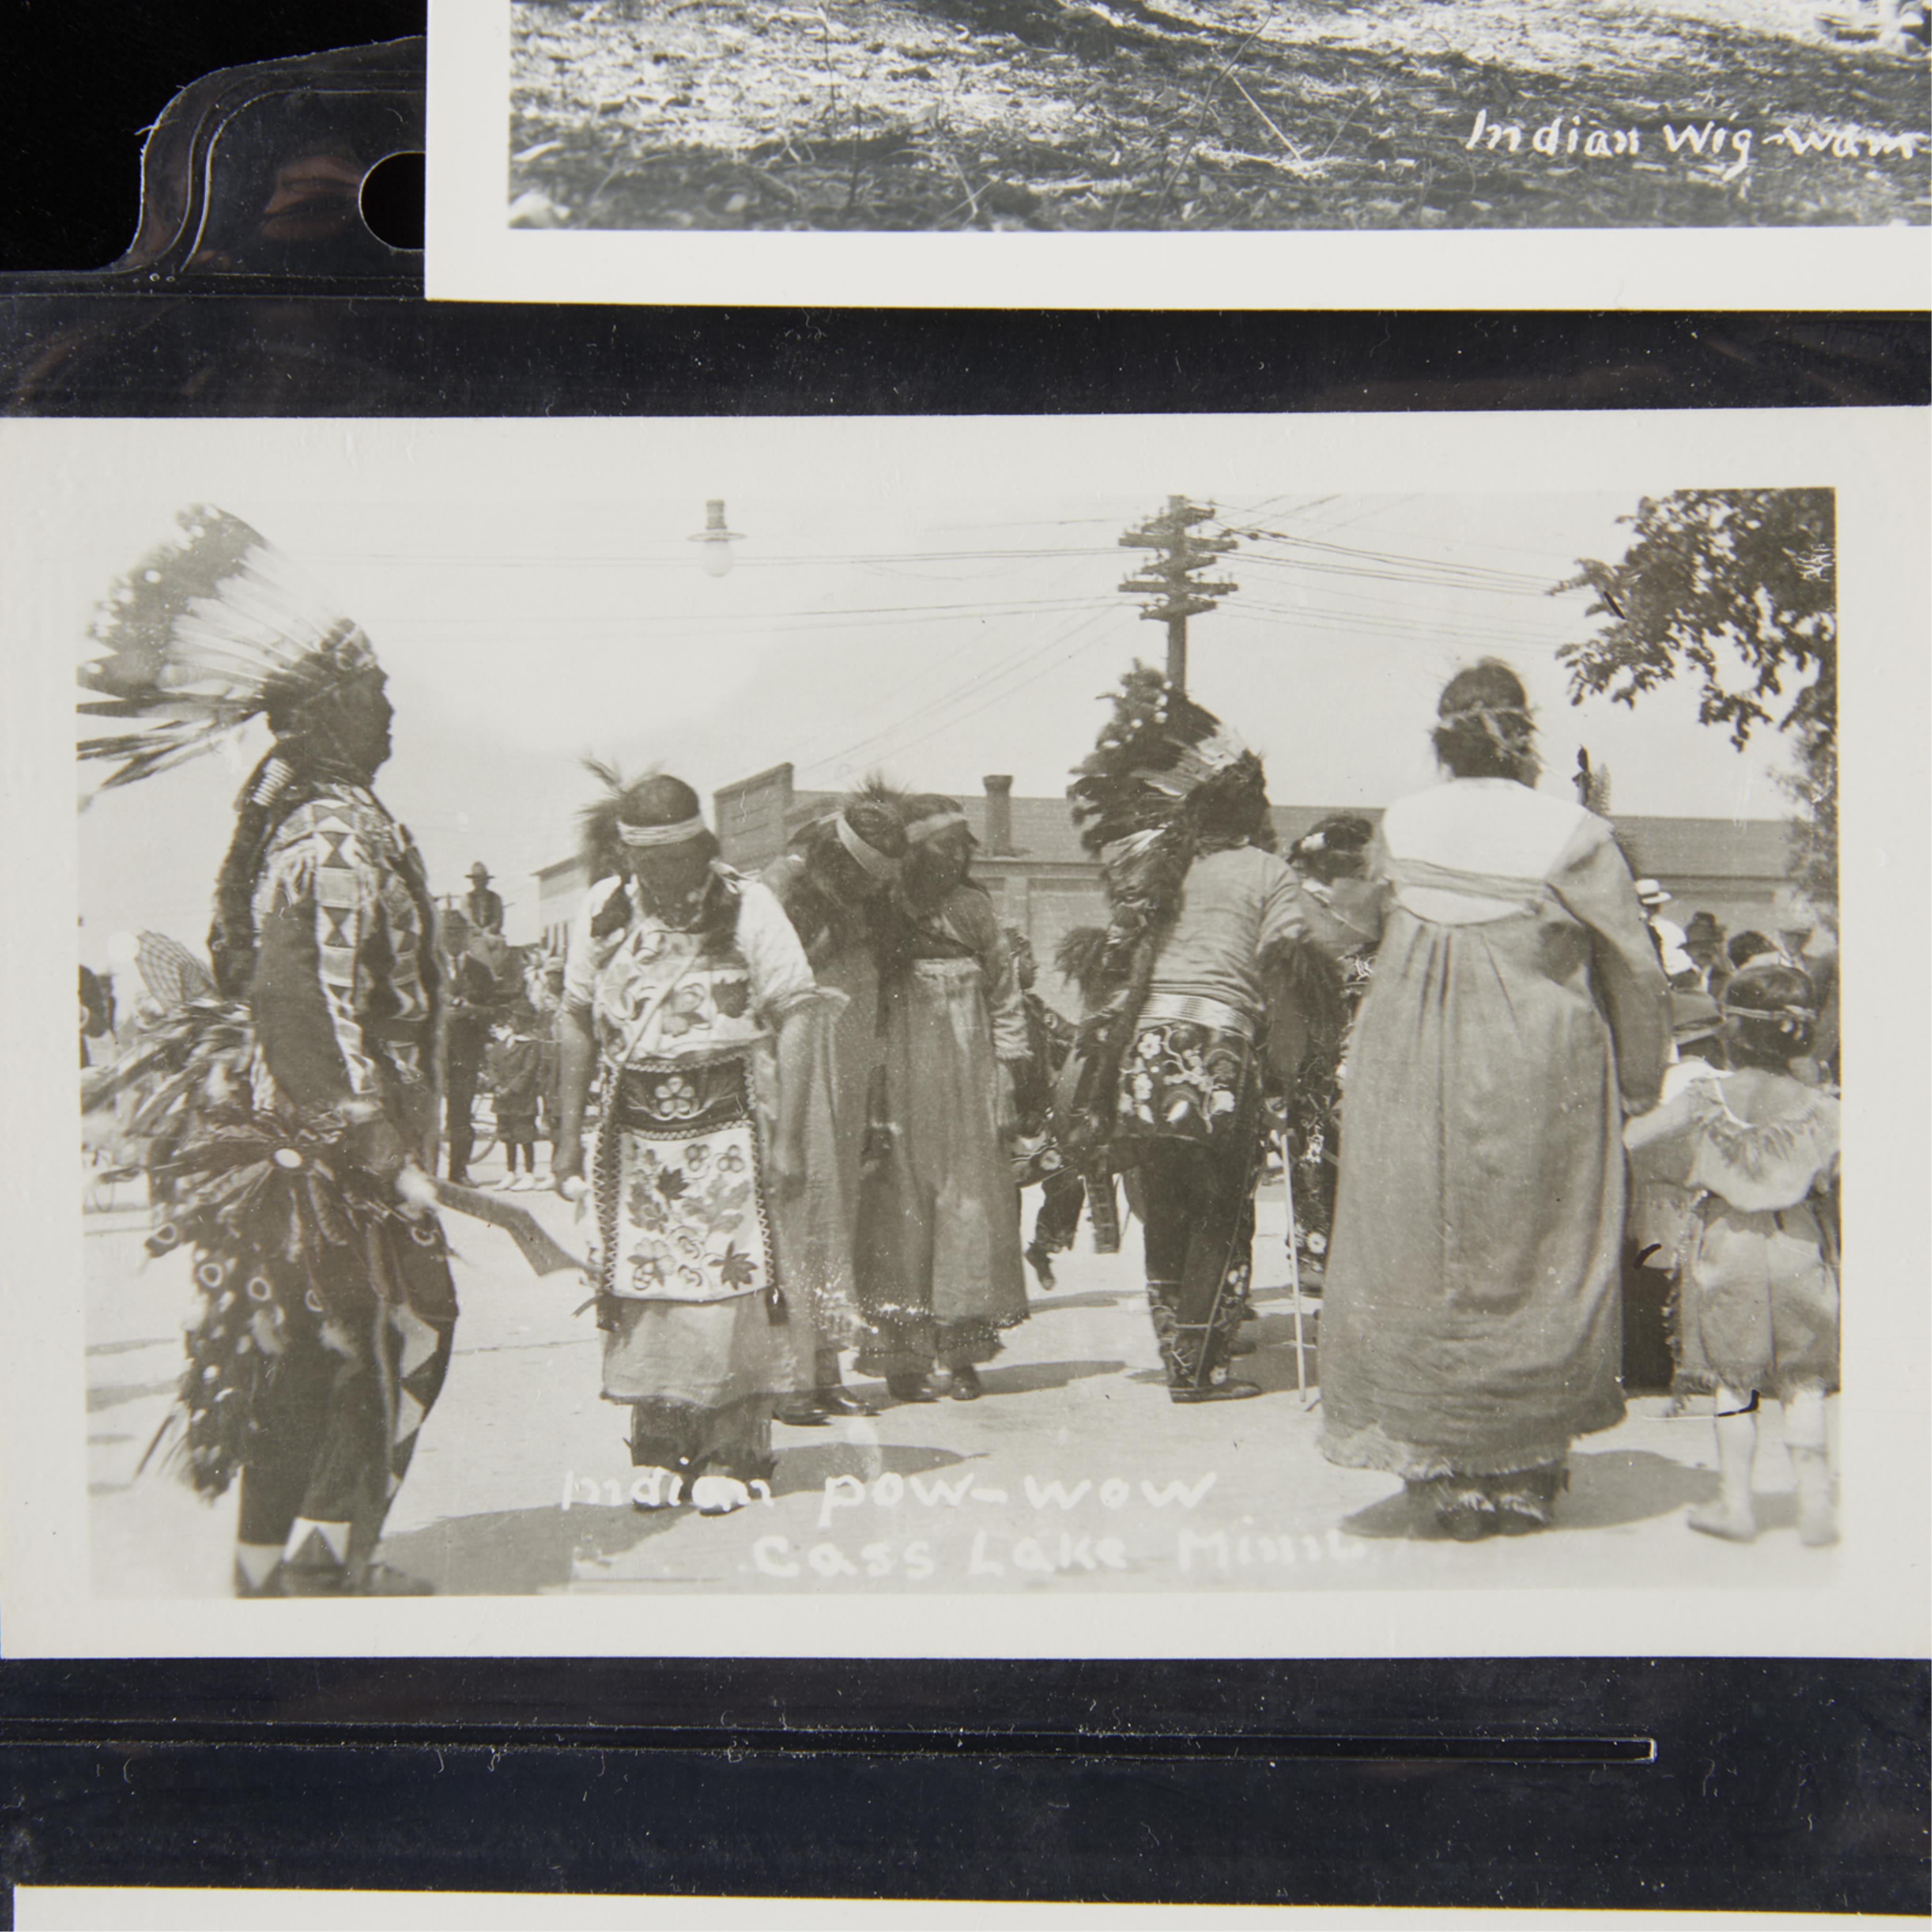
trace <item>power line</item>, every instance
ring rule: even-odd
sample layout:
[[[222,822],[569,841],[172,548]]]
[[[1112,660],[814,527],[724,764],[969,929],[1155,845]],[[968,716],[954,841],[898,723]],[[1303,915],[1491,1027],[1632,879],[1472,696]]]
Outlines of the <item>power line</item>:
[[[1085,596],[932,604],[825,608],[790,614],[725,612],[640,613],[572,621],[562,628],[573,638],[598,632],[614,635],[635,634],[647,624],[674,628],[695,625],[730,625],[755,633],[814,628],[828,622],[912,615],[941,620],[991,617],[1068,608],[1090,601]],[[456,628],[473,635],[478,624],[473,616],[436,615],[388,619],[384,628],[392,632]],[[518,626],[518,635],[534,634],[530,626]]]
[[[815,764],[842,764],[869,746],[882,748],[867,753],[868,761],[892,754],[883,748],[896,736],[926,716],[947,706],[972,691],[1036,662],[1088,624],[1112,614],[1115,608],[1110,604],[1100,604],[1066,631],[1041,644],[1028,646],[990,670],[976,673],[892,723],[855,740],[840,751],[812,760]],[[1014,684],[994,694],[988,703],[999,701],[1022,686]],[[975,715],[984,705],[962,716]]]
[[[1337,544],[1276,530],[1258,529],[1238,532],[1255,541],[1270,540],[1289,545],[1297,550],[1311,550],[1329,556],[1357,560],[1388,567],[1412,566],[1427,575],[1452,577],[1509,590],[1516,594],[1546,594],[1552,579],[1543,574],[1510,570],[1485,565],[1460,563],[1448,560],[1364,546]]]
[[[1066,652],[1027,678],[938,725],[919,736],[899,746],[888,755],[901,756],[956,723],[962,722],[1004,700],[1084,653],[1100,639],[1090,638],[1073,650]],[[1067,631],[1058,642],[1063,643],[1112,614],[1112,606],[1100,608]]]
[[[1280,557],[1256,550],[1247,554],[1252,560],[1277,568],[1322,575],[1408,585],[1425,589],[1480,592],[1486,595],[1520,598],[1540,597],[1546,594],[1545,589],[1526,590],[1446,574],[1432,574],[1400,569],[1382,569],[1336,562],[1324,559]]]
[[[1238,592],[1240,586],[1229,580],[1210,580],[1202,574],[1238,546],[1235,538],[1197,536],[1193,532],[1202,524],[1219,521],[1214,509],[1192,503],[1184,496],[1170,494],[1162,512],[1124,532],[1118,539],[1120,546],[1154,551],[1154,560],[1119,585],[1121,592],[1150,595],[1140,614],[1142,618],[1164,622],[1167,635],[1166,677],[1172,686],[1184,692],[1186,681],[1187,620],[1212,611],[1222,597]]]
[[[1256,505],[1228,506],[1245,518],[1252,520],[1275,510],[1275,506],[1286,501],[1290,492],[1266,499]],[[1286,516],[1303,515],[1325,504],[1340,500],[1332,494],[1307,499],[1290,510],[1276,513]]]
[[[1530,648],[1555,651],[1571,640],[1570,632],[1490,622],[1478,616],[1464,622],[1450,617],[1411,617],[1399,611],[1313,600],[1288,604],[1248,602],[1246,608],[1295,622],[1330,620],[1336,624],[1420,638],[1437,637],[1479,642],[1486,639],[1519,642]]]
[[[1559,636],[1540,638],[1530,633],[1504,631],[1493,626],[1463,627],[1424,622],[1405,622],[1396,618],[1313,607],[1286,607],[1248,601],[1241,608],[1244,611],[1294,620],[1312,628],[1373,633],[1401,638],[1478,644],[1492,644],[1498,646],[1556,652],[1565,640]]]
[[[801,761],[818,763],[845,758],[866,746],[889,737],[929,712],[1033,659],[1042,650],[1053,648],[1051,640],[1047,644],[1023,644],[991,664],[956,682],[910,712],[854,740],[845,749],[826,758]],[[910,679],[865,707],[874,712],[898,694],[922,681],[932,668],[928,664]],[[851,722],[848,718],[841,726],[827,727],[802,742],[807,746],[822,741]]]
[[[363,552],[314,553],[315,564],[393,564],[424,568],[551,568],[560,570],[599,568],[692,572],[694,567],[688,555],[608,553],[514,552],[496,550],[486,554]],[[734,558],[733,572],[756,568],[982,561],[1022,561],[1112,554],[1112,545],[1070,545],[967,550],[929,550],[898,552],[740,554]]]

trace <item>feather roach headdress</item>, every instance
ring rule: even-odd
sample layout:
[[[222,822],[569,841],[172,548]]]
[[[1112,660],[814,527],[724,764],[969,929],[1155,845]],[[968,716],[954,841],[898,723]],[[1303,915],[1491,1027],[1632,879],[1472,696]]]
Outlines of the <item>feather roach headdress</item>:
[[[115,721],[122,729],[80,743],[82,759],[118,761],[100,790],[126,785],[215,749],[228,734],[258,715],[280,732],[295,724],[308,700],[377,666],[369,640],[358,624],[336,612],[291,563],[246,523],[210,506],[193,506],[177,513],[177,534],[146,554],[105,596],[95,612],[79,682],[99,697],[79,706],[84,714]]]
[[[1262,785],[1262,765],[1238,736],[1160,673],[1137,662],[1112,698],[1113,711],[1094,752],[1076,768],[1069,794],[1084,844],[1092,854],[1142,833],[1164,830],[1203,790]]]
[[[1158,672],[1137,662],[1111,698],[1112,712],[1093,753],[1077,767],[1068,794],[1084,847],[1099,858],[1111,916],[1104,940],[1088,957],[1086,978],[1106,1001],[1082,1023],[1082,1052],[1090,1068],[1068,1106],[1070,1143],[1077,1149],[1101,1144],[1112,1131],[1114,1076],[1146,997],[1156,955],[1176,916],[1187,872],[1201,851],[1271,839],[1262,762],[1235,734]]]

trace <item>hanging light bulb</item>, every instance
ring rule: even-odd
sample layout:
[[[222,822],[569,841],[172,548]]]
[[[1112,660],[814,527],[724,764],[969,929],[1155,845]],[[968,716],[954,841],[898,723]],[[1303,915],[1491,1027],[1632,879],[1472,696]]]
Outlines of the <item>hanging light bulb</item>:
[[[688,539],[701,545],[700,565],[707,576],[722,578],[731,570],[733,561],[731,544],[742,539],[740,534],[730,530],[725,523],[725,506],[723,500],[708,500],[706,505],[706,517],[705,529]]]

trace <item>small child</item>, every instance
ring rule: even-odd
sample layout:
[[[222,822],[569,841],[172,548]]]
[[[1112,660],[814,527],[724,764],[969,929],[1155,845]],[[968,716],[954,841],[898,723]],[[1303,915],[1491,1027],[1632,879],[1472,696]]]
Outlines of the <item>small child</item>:
[[[528,1015],[500,1021],[492,1028],[492,1039],[485,1058],[485,1076],[492,1095],[497,1135],[503,1146],[506,1170],[501,1186],[506,1190],[525,1190],[540,1186],[536,1174],[535,1154],[541,1075],[539,1044],[530,1030]]]
[[[1690,1511],[1691,1528],[1732,1540],[1750,1541],[1757,1528],[1750,1486],[1760,1396],[1780,1400],[1797,1485],[1799,1538],[1808,1545],[1828,1545],[1838,1538],[1826,1447],[1825,1397],[1838,1381],[1839,1285],[1834,1196],[1840,1153],[1838,1100],[1792,1077],[1790,1064],[1810,1052],[1817,1016],[1813,987],[1802,970],[1764,962],[1741,969],[1724,990],[1724,1036],[1731,1071],[1720,1080],[1699,1078],[1624,1129],[1640,1178],[1678,1180],[1694,1192],[1682,1270],[1679,1383],[1714,1391],[1720,1492],[1714,1503]]]

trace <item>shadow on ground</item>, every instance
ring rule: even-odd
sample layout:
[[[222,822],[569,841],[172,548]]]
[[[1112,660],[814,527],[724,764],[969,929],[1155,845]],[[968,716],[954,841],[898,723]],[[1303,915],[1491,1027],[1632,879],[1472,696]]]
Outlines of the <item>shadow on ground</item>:
[[[1611,1450],[1571,1456],[1570,1490],[1558,1500],[1555,1531],[1594,1529],[1655,1520],[1709,1499],[1715,1493],[1716,1475],[1646,1450]],[[1418,1521],[1404,1490],[1344,1517],[1341,1526],[1346,1533],[1363,1538],[1442,1540],[1431,1522]],[[1782,1498],[1766,1498],[1760,1518],[1770,1523]]]
[[[1063,1388],[1076,1381],[1120,1372],[1126,1365],[1118,1359],[1040,1363],[981,1370],[980,1379],[987,1396],[1004,1396]]]
[[[1299,1395],[1295,1364],[1294,1322],[1292,1316],[1264,1316],[1257,1322],[1245,1324],[1240,1333],[1258,1344],[1253,1353],[1236,1358],[1228,1364],[1231,1376],[1257,1384],[1265,1394]],[[1319,1396],[1315,1321],[1312,1314],[1304,1316],[1305,1382],[1310,1407]],[[1162,1370],[1144,1370],[1132,1373],[1126,1379],[1144,1385],[1164,1384],[1166,1377]]]
[[[640,1514],[625,1504],[618,1506],[579,1505],[567,1511],[556,1505],[452,1518],[383,1540],[381,1560],[434,1586],[439,1595],[527,1595],[568,1585],[579,1564],[608,1562],[630,1552],[688,1514],[681,1510]]]
[[[868,1483],[888,1472],[907,1476],[950,1467],[970,1459],[952,1452],[917,1446],[880,1444],[848,1439],[815,1442],[796,1449],[782,1448],[772,1487],[774,1496],[821,1491],[826,1480],[844,1474]]]

